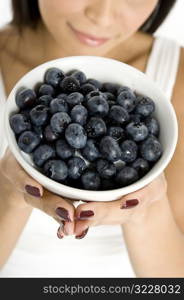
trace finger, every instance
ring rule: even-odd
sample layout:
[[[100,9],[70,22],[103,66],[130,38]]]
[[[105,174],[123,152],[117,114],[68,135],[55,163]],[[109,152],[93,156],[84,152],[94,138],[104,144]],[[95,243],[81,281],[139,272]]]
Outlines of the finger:
[[[75,224],[74,222],[70,222],[62,221],[57,217],[54,217],[54,218],[59,224],[60,225],[57,231],[57,235],[59,239],[60,237],[60,239],[65,236],[72,235],[74,234],[74,230]]]
[[[52,193],[47,190],[44,190],[44,194],[43,197],[37,198],[34,197],[27,194],[25,194],[25,201],[30,205],[41,210],[47,214],[55,218],[60,222],[63,221],[68,222],[72,222],[74,219],[74,212],[75,208],[74,207],[70,202],[59,196]]]
[[[79,205],[76,210],[75,217],[76,221],[75,230],[75,234],[78,235],[88,227],[90,227],[100,225],[111,225],[122,224],[128,220],[135,212],[135,208],[139,203],[140,202],[134,199],[129,199],[129,207],[132,210],[128,209],[128,205],[125,206],[125,203],[128,203],[128,200],[120,199],[117,200],[106,202],[93,202]],[[94,215],[92,217],[92,213],[93,211]]]
[[[145,213],[145,209],[142,209],[145,205],[146,209],[149,204],[157,200],[159,194],[165,191],[163,182],[164,178],[163,175],[161,175],[148,185],[141,189],[132,193],[126,195],[117,200],[112,201],[108,202],[93,202],[79,205],[76,210],[75,219],[76,217],[76,222],[75,231],[76,235],[80,234],[83,231],[88,227],[95,226],[101,224],[101,225],[110,224],[108,225],[122,224],[128,221],[137,215],[136,221],[138,217],[139,218],[144,217]],[[95,214],[92,216],[92,212]]]
[[[60,226],[57,231],[57,236],[59,239],[63,239],[64,238],[64,234],[61,228],[61,226]]]
[[[80,239],[86,236],[87,233],[89,228],[93,226],[93,222],[89,221],[90,220],[87,220],[83,221],[77,221],[75,224],[74,232],[75,236],[76,239]]]
[[[80,236],[87,228],[94,226],[96,226],[101,222],[104,222],[102,221],[106,216],[106,212],[107,214],[106,208],[102,202],[91,202],[89,203],[81,204],[76,208],[75,215],[76,224],[75,225],[75,232],[76,236]]]
[[[17,190],[24,193],[27,193],[35,197],[41,197],[43,194],[43,187],[35,180],[27,174],[24,170],[19,164],[9,150],[7,149],[6,153],[2,161],[1,166],[4,175]]]
[[[56,217],[53,218],[59,223],[59,226],[56,232],[57,237],[60,239],[64,238],[65,235],[64,234],[63,230],[64,224],[63,226],[63,221],[58,220],[58,218],[54,218]]]
[[[164,173],[162,173],[155,179],[150,183],[142,188],[132,193],[130,193],[120,198],[120,201],[122,201],[122,208],[131,208],[132,205],[136,205],[137,200],[140,203],[139,208],[149,203],[149,204],[158,200],[167,190],[167,183],[165,178]]]
[[[74,222],[67,222],[63,221],[63,223],[64,227],[63,225],[63,231],[66,236],[71,235],[73,235],[74,234],[75,224]]]

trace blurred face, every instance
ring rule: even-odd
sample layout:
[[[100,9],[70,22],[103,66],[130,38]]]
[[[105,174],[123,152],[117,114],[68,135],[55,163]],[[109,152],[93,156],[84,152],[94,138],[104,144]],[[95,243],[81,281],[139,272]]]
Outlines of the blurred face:
[[[135,33],[150,15],[158,2],[158,0],[77,0],[38,0],[41,15],[48,32],[50,33],[54,44],[55,43],[70,55],[103,55],[112,49]]]

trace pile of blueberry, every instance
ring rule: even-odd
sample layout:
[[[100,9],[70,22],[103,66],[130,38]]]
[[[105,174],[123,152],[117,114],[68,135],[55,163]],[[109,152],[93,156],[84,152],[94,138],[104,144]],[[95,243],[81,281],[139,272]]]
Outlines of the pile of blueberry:
[[[77,188],[91,190],[108,190],[127,186],[143,177],[153,166],[162,155],[162,147],[158,139],[160,130],[158,120],[154,117],[155,103],[149,97],[138,94],[128,87],[108,82],[103,83],[95,79],[89,78],[80,70],[72,70],[66,73],[54,67],[47,70],[42,83],[34,89],[23,88],[17,92],[15,101],[20,111],[10,116],[10,125],[15,134],[19,148],[26,153],[30,154],[37,169],[46,176],[60,183]]]

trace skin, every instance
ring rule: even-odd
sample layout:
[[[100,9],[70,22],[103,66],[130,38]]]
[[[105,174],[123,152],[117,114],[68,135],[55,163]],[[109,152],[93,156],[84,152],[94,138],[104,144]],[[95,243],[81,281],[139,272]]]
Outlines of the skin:
[[[180,63],[172,101],[178,118],[180,135],[174,157],[165,171],[166,175],[162,174],[150,184],[140,190],[108,203],[94,202],[80,204],[76,209],[70,199],[64,199],[45,190],[36,182],[25,173],[15,160],[8,149],[0,164],[0,171],[1,177],[0,188],[1,192],[0,205],[0,230],[2,234],[1,238],[2,242],[0,248],[0,264],[3,265],[9,256],[34,207],[39,209],[51,216],[62,225],[62,219],[58,217],[55,211],[56,207],[62,207],[68,210],[72,222],[65,222],[65,226],[60,227],[58,233],[60,237],[70,234],[78,236],[89,227],[109,224],[117,224],[121,225],[133,267],[138,277],[171,276],[184,276],[184,259],[183,255],[184,247],[184,208],[182,200],[183,188],[182,179],[184,175],[184,162],[183,158],[184,146],[182,142],[184,133],[180,130],[184,125],[184,107],[181,100],[184,96],[184,90],[182,85],[184,65],[183,49],[181,49]],[[14,85],[24,74],[37,65],[52,59],[73,55],[96,55],[114,58],[133,66],[144,72],[153,42],[153,37],[137,31],[157,5],[157,0],[115,0],[80,0],[76,1],[72,0],[38,0],[43,23],[39,24],[38,28],[35,32],[25,27],[22,36],[19,36],[16,29],[11,26],[0,33],[0,43],[3,48],[0,55],[0,64],[7,96]],[[96,48],[87,46],[78,41],[68,27],[68,23],[80,31],[99,37],[112,37],[110,41]],[[41,197],[37,198],[26,193],[25,188],[26,184],[39,188]],[[131,199],[138,199],[140,204],[129,209],[121,209],[122,204]],[[94,211],[94,216],[90,217],[85,220],[77,220],[81,211]],[[147,241],[146,245],[142,248],[142,241]],[[17,219],[19,219],[18,226],[14,226]]]

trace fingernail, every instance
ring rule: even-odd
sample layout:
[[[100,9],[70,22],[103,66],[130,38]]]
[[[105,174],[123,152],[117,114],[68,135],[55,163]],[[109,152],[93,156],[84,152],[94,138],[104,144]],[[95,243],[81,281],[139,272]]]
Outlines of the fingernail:
[[[87,229],[83,231],[80,235],[74,237],[77,239],[81,239],[85,237],[89,229],[89,226]]]
[[[138,199],[129,199],[131,200],[126,200],[125,204],[124,202],[123,205],[122,204],[121,209],[125,209],[134,207],[134,206],[138,205],[139,202]]]
[[[78,218],[76,219],[80,220],[84,220],[93,216],[94,216],[94,212],[91,210],[87,210],[85,211],[81,211],[81,212]]]
[[[26,192],[31,195],[37,197],[41,197],[41,195],[40,190],[36,187],[30,185],[26,185],[25,188]]]
[[[64,209],[66,208],[58,207],[56,210],[56,214],[60,217],[64,219],[66,221],[71,222],[71,219],[70,219],[68,210]]]
[[[57,233],[57,237],[60,239],[64,238],[64,234],[63,236],[60,232],[60,228],[59,226]]]

